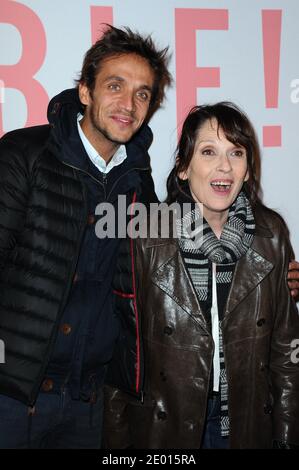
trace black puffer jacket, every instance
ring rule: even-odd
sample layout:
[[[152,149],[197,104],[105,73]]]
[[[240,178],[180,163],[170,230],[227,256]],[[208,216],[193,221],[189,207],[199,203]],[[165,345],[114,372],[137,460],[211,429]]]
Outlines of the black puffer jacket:
[[[76,158],[81,141],[72,138],[80,105],[76,90],[69,90],[50,103],[49,112],[51,125],[39,126],[7,133],[0,141],[0,338],[5,344],[5,364],[0,364],[0,394],[4,394],[30,405],[35,402],[55,340],[60,318],[67,300],[87,219],[87,206],[83,187],[78,177]],[[137,193],[137,198],[156,199],[147,151],[152,139],[151,131],[145,126],[127,146],[126,176],[131,169],[140,175]],[[141,186],[145,191],[145,195],[141,195]]]

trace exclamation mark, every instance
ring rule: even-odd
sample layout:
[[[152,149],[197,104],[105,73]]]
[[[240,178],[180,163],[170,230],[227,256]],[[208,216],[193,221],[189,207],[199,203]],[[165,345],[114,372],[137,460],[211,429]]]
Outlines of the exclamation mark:
[[[91,26],[92,40],[92,44],[93,44],[100,39],[103,33],[106,29],[105,24],[113,24],[113,7],[90,6],[91,18]]]
[[[262,10],[263,45],[264,61],[265,100],[266,102],[266,108],[278,108],[279,82],[280,60],[281,29],[282,21],[282,10]],[[280,125],[273,125],[269,126],[263,126],[263,147],[280,147],[282,143],[282,130]]]

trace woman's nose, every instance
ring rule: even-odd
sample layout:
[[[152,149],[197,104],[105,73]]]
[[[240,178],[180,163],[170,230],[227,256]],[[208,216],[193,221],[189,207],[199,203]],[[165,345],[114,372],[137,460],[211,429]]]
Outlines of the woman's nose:
[[[226,173],[231,171],[232,169],[231,161],[230,160],[229,156],[225,154],[222,154],[219,159],[218,168],[217,168],[218,170]]]

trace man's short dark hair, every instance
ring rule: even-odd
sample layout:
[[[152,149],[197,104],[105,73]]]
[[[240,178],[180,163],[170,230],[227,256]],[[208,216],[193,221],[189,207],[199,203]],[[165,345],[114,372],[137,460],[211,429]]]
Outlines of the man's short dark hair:
[[[77,81],[77,84],[81,83],[86,85],[91,92],[94,90],[96,78],[104,59],[124,54],[136,54],[142,57],[147,61],[154,72],[154,83],[149,111],[149,116],[153,115],[155,111],[159,108],[165,96],[165,90],[166,86],[170,86],[172,79],[167,67],[169,62],[168,47],[158,50],[150,36],[143,37],[138,33],[133,31],[127,27],[122,29],[106,24],[107,28],[101,38],[89,49],[85,55],[80,77]]]

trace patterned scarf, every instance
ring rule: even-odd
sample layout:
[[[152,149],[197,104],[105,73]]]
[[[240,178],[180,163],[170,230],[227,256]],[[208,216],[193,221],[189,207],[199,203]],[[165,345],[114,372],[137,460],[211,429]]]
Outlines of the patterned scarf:
[[[221,324],[232,280],[235,264],[245,254],[252,243],[254,237],[255,227],[254,218],[250,204],[244,192],[241,192],[229,210],[228,219],[223,229],[220,239],[217,238],[205,219],[201,215],[197,204],[193,203],[189,206],[192,209],[181,218],[177,218],[177,233],[179,245],[183,256],[186,267],[199,299],[200,306],[211,329],[212,285],[212,263],[216,264],[217,299],[219,320],[219,338],[220,372],[221,420],[221,436],[229,436],[228,399],[228,388],[224,360]],[[182,196],[178,201],[180,205],[191,201]],[[194,234],[196,234],[196,244],[194,240]],[[190,236],[191,230],[193,237]],[[209,385],[213,387],[213,383]]]

